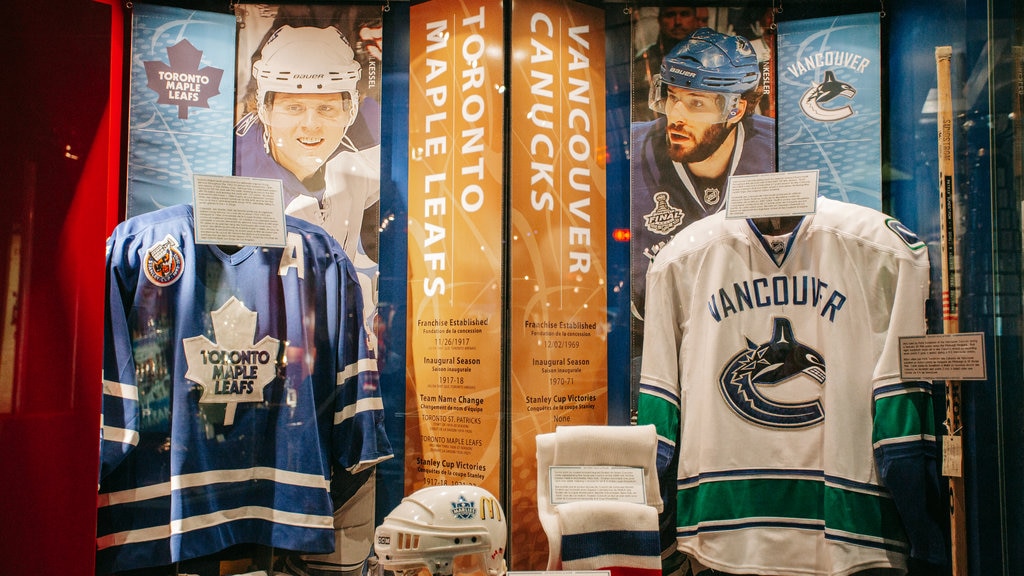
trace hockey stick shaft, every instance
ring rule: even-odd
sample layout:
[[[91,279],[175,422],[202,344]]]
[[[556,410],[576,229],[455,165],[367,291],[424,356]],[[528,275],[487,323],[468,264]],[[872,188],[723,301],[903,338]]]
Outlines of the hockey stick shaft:
[[[956,334],[959,330],[959,260],[957,252],[955,167],[953,133],[953,113],[951,79],[951,66],[952,47],[940,46],[935,49],[937,80],[938,153],[939,177],[943,329],[945,334]],[[967,558],[965,491],[962,464],[958,461],[955,465],[944,468],[957,470],[955,474],[948,474],[951,539],[952,576],[966,576],[968,572]],[[957,381],[946,381],[946,443],[956,446],[957,450],[944,450],[946,458],[962,459],[962,453],[959,449],[962,430],[961,413],[961,383]]]

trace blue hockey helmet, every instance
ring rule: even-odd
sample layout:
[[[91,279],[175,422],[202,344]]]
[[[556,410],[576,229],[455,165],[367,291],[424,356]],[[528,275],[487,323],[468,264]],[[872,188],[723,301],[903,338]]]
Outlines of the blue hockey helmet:
[[[740,36],[722,34],[709,28],[700,28],[679,43],[664,57],[660,71],[661,80],[666,84],[696,90],[741,94],[756,87],[760,79],[760,69],[755,52],[749,41]]]

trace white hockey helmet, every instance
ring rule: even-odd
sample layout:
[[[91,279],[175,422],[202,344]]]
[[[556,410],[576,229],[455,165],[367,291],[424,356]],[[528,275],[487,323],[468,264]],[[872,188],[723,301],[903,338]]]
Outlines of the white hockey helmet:
[[[257,104],[260,117],[266,124],[266,106],[268,93],[277,92],[303,94],[319,94],[340,93],[351,103],[350,122],[355,120],[358,103],[358,92],[357,87],[361,74],[361,66],[354,58],[354,52],[346,39],[337,28],[299,27],[284,25],[277,29],[262,48],[259,59],[252,64],[252,74],[257,84]]]
[[[504,576],[506,569],[504,555],[507,537],[507,522],[499,502],[492,494],[483,488],[467,485],[425,487],[404,498],[375,531],[374,549],[381,569],[404,576],[458,576],[463,575]]]

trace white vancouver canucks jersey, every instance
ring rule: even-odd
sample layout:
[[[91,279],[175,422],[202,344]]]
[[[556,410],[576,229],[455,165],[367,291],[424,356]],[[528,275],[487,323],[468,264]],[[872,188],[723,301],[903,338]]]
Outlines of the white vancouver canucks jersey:
[[[234,251],[194,243],[192,207],[181,205],[131,218],[116,228],[107,243],[107,306],[105,326],[97,569],[98,574],[169,564],[218,552],[235,544],[259,544],[287,550],[328,553],[334,546],[333,507],[329,491],[332,477],[353,474],[393,455],[385,431],[375,362],[363,326],[363,305],[354,269],[338,243],[318,227],[288,216],[285,248],[242,247]]]
[[[659,434],[659,466],[667,468],[677,450],[678,469],[666,475],[674,480],[678,548],[708,567],[731,573],[803,575],[844,575],[871,568],[904,568],[908,554],[942,562],[942,530],[929,514],[941,500],[936,472],[934,426],[930,383],[900,381],[899,337],[925,334],[929,268],[926,246],[897,221],[869,208],[818,198],[816,215],[806,216],[788,237],[764,237],[749,220],[726,220],[723,213],[701,220],[680,232],[658,255],[648,273],[639,424],[656,424]]]

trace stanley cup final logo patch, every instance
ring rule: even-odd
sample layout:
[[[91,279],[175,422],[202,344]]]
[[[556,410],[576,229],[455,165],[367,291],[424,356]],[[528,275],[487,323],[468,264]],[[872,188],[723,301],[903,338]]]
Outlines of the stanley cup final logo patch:
[[[653,195],[655,207],[651,212],[643,216],[644,220],[644,224],[647,229],[658,234],[667,235],[682,224],[685,214],[681,209],[672,206],[669,202],[669,193],[661,191]]]

